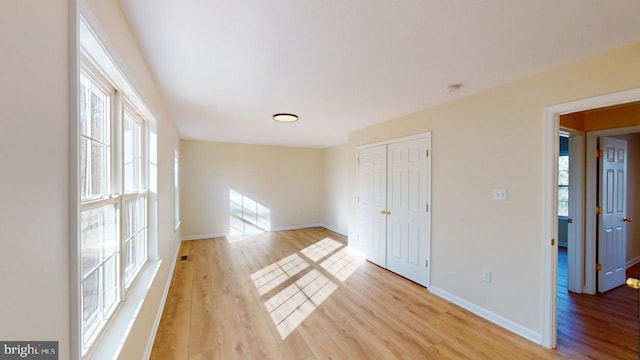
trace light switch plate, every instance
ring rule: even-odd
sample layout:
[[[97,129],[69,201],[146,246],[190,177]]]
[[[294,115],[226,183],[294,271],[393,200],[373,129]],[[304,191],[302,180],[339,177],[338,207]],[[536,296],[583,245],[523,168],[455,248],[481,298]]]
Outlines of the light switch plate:
[[[496,189],[493,189],[493,199],[495,200],[506,201],[507,199],[507,189],[505,188],[500,188]]]
[[[487,270],[483,270],[482,274],[482,278],[484,282],[491,283],[491,272]]]

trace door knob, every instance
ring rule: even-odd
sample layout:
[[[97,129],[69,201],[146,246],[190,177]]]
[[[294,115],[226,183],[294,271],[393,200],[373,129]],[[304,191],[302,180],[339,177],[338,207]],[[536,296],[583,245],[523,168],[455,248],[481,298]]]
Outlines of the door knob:
[[[626,282],[627,286],[636,289],[640,289],[640,280],[638,279],[632,278],[628,278]]]
[[[384,210],[383,209],[380,213],[383,215],[386,215],[386,211]]]
[[[625,222],[629,222],[628,223],[632,222],[633,219],[631,218],[625,218],[627,217],[623,218],[624,223]]]

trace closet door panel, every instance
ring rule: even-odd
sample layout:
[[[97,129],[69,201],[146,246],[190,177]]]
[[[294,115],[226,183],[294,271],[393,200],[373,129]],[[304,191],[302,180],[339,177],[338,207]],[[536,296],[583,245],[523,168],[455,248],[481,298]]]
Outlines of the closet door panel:
[[[360,149],[358,156],[359,160],[358,171],[358,202],[357,206],[358,222],[358,241],[364,248],[368,260],[382,267],[386,267],[386,231],[387,173],[386,164],[387,160],[386,145]]]
[[[427,153],[428,145],[427,139],[418,139],[388,145],[388,170],[389,178],[387,203],[389,208],[387,236],[387,268],[413,281],[426,286],[428,282],[428,272],[426,260],[428,259],[430,245],[428,236],[427,191],[429,186]]]

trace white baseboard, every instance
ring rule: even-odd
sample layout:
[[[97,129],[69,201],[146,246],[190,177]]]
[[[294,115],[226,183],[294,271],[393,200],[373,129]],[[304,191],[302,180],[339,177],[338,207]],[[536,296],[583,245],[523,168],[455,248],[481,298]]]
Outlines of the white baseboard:
[[[300,229],[316,227],[322,227],[342,235],[347,236],[336,228],[322,223],[312,223],[314,224],[291,225],[279,227],[271,229],[271,231],[282,231]],[[228,233],[210,233],[212,234],[207,234],[184,236],[181,237],[181,241],[197,240],[202,239],[214,238],[219,237],[224,237],[228,236]]]
[[[163,293],[160,305],[157,312],[151,334],[148,340],[146,349],[144,359],[149,359],[152,351],[153,345],[155,340],[166,302],[168,295],[175,268],[180,250],[180,243],[178,243],[175,252],[168,276]]]
[[[195,240],[212,238],[221,237],[225,237],[229,234],[227,233],[214,233],[210,234],[203,234],[199,235],[183,236],[181,237],[181,241]]]
[[[640,257],[636,257],[626,262],[626,268],[628,268],[639,263],[640,263]]]
[[[308,228],[317,227],[324,227],[324,225],[319,223],[314,223],[316,224],[312,224],[292,225],[274,228],[270,231],[280,231],[291,230]]]
[[[490,311],[456,296],[448,292],[431,285],[429,289],[432,293],[440,297],[466,309],[481,317],[486,319],[537,344],[542,344],[542,337],[540,333],[533,331],[514,322]]]
[[[346,237],[348,236],[347,234],[332,226],[325,224],[320,224],[320,226],[325,228],[333,232],[337,233]]]

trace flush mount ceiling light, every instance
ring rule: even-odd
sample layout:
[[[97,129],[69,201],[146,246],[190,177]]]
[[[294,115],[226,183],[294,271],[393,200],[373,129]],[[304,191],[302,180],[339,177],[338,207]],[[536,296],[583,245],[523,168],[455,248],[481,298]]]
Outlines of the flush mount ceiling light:
[[[274,120],[278,122],[294,122],[298,120],[298,116],[290,113],[278,113],[273,115],[273,120]]]

